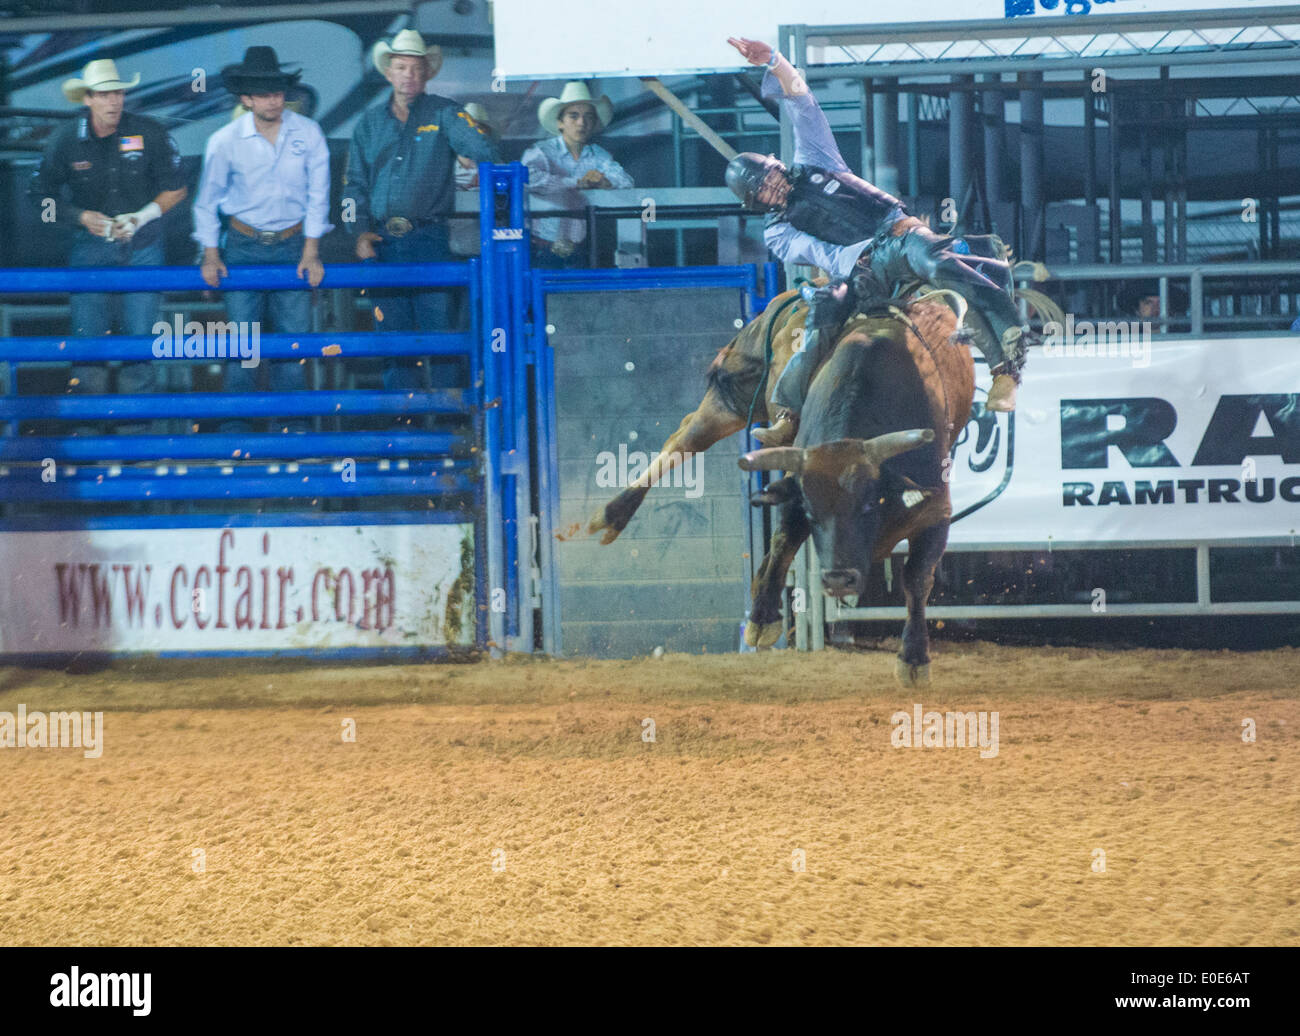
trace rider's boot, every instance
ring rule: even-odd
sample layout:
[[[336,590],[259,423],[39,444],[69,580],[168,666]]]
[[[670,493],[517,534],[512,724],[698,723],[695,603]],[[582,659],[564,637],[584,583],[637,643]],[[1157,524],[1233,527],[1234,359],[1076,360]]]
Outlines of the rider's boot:
[[[777,419],[768,428],[753,430],[753,437],[765,447],[781,446],[792,444],[797,433],[798,427],[798,413],[789,409],[783,409],[778,412]]]
[[[986,411],[1013,413],[1016,409],[1017,393],[1020,382],[1020,373],[1008,359],[991,369],[993,380],[985,402]],[[1008,327],[1002,334],[1003,355],[1014,356],[1018,354],[1024,331],[1019,327]]]

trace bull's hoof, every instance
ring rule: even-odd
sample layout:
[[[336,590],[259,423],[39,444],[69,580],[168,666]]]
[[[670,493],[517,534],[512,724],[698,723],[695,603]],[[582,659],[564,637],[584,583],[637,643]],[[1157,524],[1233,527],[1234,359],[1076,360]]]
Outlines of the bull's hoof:
[[[748,646],[761,650],[770,648],[779,640],[782,633],[782,622],[778,620],[770,623],[762,624],[751,621],[746,624],[745,631],[745,641]]]
[[[929,686],[930,682],[930,663],[918,664],[909,663],[899,657],[896,662],[895,676],[903,687],[913,688]]]
[[[602,533],[601,540],[602,545],[607,545],[611,543],[620,535],[622,528],[610,524],[607,520],[604,507],[589,520],[587,527],[588,536]]]

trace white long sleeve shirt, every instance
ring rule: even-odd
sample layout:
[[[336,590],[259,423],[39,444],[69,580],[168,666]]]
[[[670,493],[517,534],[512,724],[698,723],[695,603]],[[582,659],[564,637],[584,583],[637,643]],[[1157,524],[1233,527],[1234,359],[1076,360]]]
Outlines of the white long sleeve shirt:
[[[334,227],[328,222],[330,172],[327,142],[316,121],[286,109],[274,145],[257,131],[253,113],[245,113],[213,134],[208,140],[199,188],[194,204],[194,238],[204,247],[218,247],[220,230],[218,212],[235,218],[260,231],[281,231],[302,222],[305,238],[320,238]]]
[[[577,188],[578,181],[591,170],[602,172],[617,190],[634,187],[634,181],[607,150],[591,142],[584,146],[578,158],[574,158],[562,137],[557,135],[529,147],[520,159],[529,169],[529,190],[556,204],[572,209],[585,208],[584,190]],[[565,241],[576,244],[585,240],[587,229],[585,220],[566,217],[535,218],[529,227],[534,235],[548,241]]]

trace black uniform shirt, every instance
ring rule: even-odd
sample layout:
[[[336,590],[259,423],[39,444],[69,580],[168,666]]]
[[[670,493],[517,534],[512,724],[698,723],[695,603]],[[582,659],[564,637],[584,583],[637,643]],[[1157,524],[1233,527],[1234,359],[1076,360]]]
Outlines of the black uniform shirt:
[[[29,188],[29,195],[38,207],[43,207],[47,198],[55,200],[54,218],[60,225],[77,227],[83,210],[97,211],[109,217],[137,211],[153,200],[160,193],[185,187],[180,168],[180,156],[174,141],[162,124],[149,117],[124,111],[116,130],[107,137],[98,137],[91,127],[88,110],[55,133],[47,147]],[[158,220],[144,227],[135,239],[138,244],[148,243],[161,231]]]

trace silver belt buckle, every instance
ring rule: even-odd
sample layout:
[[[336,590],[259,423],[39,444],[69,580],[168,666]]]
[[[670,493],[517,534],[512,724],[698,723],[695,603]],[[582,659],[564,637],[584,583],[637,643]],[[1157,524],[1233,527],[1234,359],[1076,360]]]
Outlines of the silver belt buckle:
[[[257,239],[259,243],[267,246],[275,244],[279,239],[279,233],[272,231],[259,231],[257,235]]]
[[[390,218],[385,222],[385,229],[389,236],[395,238],[399,238],[404,236],[410,232],[413,228],[412,222],[407,218],[398,216]]]

